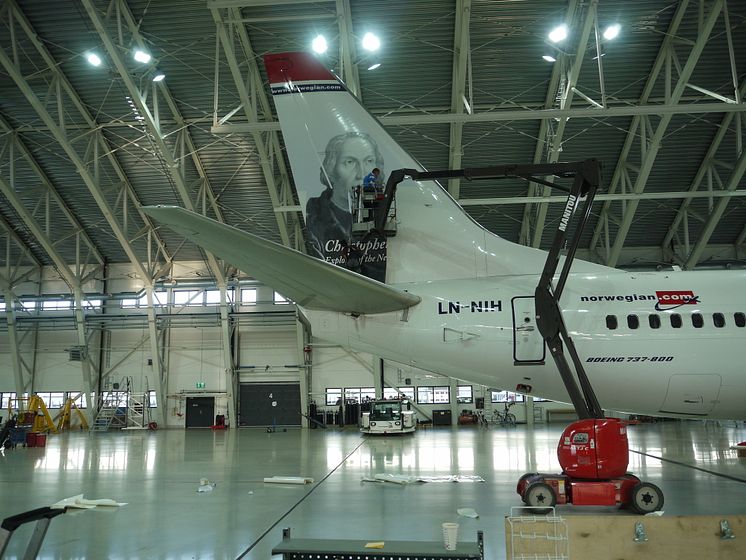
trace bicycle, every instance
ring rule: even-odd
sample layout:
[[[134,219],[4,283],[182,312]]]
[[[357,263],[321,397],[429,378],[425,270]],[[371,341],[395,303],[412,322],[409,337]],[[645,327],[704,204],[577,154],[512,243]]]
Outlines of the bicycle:
[[[488,428],[489,426],[489,421],[486,415],[485,414],[484,410],[480,409],[476,409],[476,413],[478,420],[478,424],[480,428]]]
[[[504,403],[504,411],[496,410],[493,413],[493,423],[498,425],[498,423],[502,426],[506,425],[515,427],[516,423],[516,417],[513,413],[509,412],[510,407],[514,406],[516,402]]]

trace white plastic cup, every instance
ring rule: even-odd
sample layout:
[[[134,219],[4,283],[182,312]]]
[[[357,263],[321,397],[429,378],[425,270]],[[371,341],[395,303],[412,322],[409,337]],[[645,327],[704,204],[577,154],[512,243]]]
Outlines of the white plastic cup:
[[[445,550],[456,550],[457,543],[458,537],[458,533],[459,523],[443,523],[442,526],[444,540]]]

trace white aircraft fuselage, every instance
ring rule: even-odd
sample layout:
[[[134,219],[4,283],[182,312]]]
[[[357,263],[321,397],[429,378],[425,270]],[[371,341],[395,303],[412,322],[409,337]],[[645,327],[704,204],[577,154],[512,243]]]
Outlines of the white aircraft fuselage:
[[[654,415],[724,418],[745,418],[746,376],[743,372],[746,356],[744,317],[746,298],[738,296],[745,280],[743,272],[658,272],[595,274],[571,274],[561,300],[564,320],[603,408]],[[424,282],[396,285],[423,298],[421,303],[405,311],[358,316],[306,310],[317,337],[402,363],[498,389],[514,390],[520,385],[529,386],[534,396],[568,402],[568,397],[557,369],[536,328],[533,294],[539,274]],[[702,327],[694,327],[692,316],[701,316]]]

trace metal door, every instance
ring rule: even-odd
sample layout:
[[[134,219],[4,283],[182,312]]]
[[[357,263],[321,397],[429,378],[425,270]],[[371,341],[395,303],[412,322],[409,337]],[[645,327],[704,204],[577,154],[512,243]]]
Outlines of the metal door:
[[[532,364],[544,364],[546,351],[544,342],[536,324],[534,296],[520,296],[512,298],[513,332],[514,347],[513,352],[514,361],[515,365]]]
[[[715,374],[696,374],[692,375],[682,374],[676,374],[671,376],[666,396],[660,412],[665,413],[687,414],[705,416],[712,410],[717,402],[722,380],[720,376]]]
[[[300,388],[298,383],[276,383],[272,384],[256,383],[242,383],[240,387],[239,410],[240,408],[239,426],[299,426],[301,422],[301,415]]]
[[[214,423],[214,397],[187,397],[186,402],[186,428],[210,428]]]

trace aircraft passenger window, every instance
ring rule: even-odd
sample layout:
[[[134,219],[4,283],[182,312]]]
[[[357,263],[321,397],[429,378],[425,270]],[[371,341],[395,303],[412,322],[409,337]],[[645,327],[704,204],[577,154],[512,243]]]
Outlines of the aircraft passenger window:
[[[704,323],[704,320],[702,315],[698,313],[693,313],[691,317],[692,319],[692,323],[695,328],[702,328]]]
[[[652,329],[656,329],[660,328],[661,324],[660,318],[659,315],[655,314],[651,314],[650,316],[649,314],[649,324]]]
[[[618,325],[617,318],[615,315],[607,315],[606,318],[606,325],[608,329],[613,330],[617,329]]]
[[[724,317],[722,313],[714,313],[713,316],[713,320],[715,327],[719,328],[723,328],[725,325],[725,321]]]
[[[629,328],[632,329],[637,329],[639,326],[639,320],[638,316],[634,315],[628,315],[627,318],[627,323]]]
[[[736,326],[740,328],[746,327],[746,314],[745,314],[741,312],[737,312],[734,314],[734,318]]]
[[[671,314],[670,317],[670,321],[672,328],[681,328],[682,326],[682,319],[680,315],[678,314]]]

